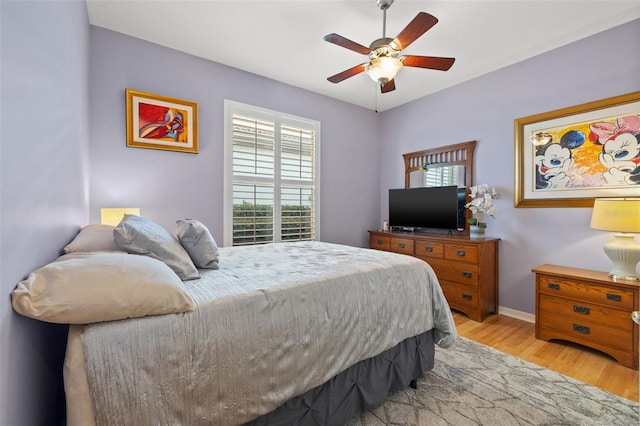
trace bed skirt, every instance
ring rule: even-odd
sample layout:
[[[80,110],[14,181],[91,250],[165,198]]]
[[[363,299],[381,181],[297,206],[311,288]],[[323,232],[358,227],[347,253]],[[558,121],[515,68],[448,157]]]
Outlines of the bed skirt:
[[[411,381],[423,377],[425,373],[433,368],[435,351],[433,329],[417,336],[406,339],[394,347],[374,357],[360,361],[334,377],[327,382],[301,395],[290,400],[275,410],[245,424],[250,426],[277,425],[288,426],[294,424],[317,425],[345,425],[355,413],[374,409],[384,402],[390,392],[408,387]]]

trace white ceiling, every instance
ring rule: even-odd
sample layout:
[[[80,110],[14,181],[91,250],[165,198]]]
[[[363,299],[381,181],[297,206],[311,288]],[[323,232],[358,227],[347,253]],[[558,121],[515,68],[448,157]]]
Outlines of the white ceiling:
[[[473,78],[635,19],[640,18],[640,0],[472,0],[420,1],[396,0],[387,12],[387,37],[395,37],[421,10],[434,15],[440,21],[406,49],[402,54],[455,57],[457,61],[448,72],[404,67],[396,77],[396,90],[382,95],[364,72],[335,85],[325,78],[368,60],[366,56],[326,42],[322,38],[333,32],[365,46],[382,36],[383,13],[373,0],[232,0],[87,0],[89,19],[91,24],[162,45],[367,108],[384,111]],[[581,64],[569,64],[578,71],[592,60],[610,60],[613,67],[622,54],[637,54],[639,40],[630,40],[628,46],[610,46],[610,52],[595,52]]]

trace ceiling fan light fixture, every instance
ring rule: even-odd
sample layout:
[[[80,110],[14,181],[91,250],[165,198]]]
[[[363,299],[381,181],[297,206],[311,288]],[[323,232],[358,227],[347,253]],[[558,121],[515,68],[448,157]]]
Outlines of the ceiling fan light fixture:
[[[369,75],[372,80],[380,85],[380,93],[386,93],[396,90],[394,78],[402,66],[447,71],[453,64],[456,58],[425,56],[404,55],[398,58],[399,54],[418,38],[438,22],[437,18],[425,12],[419,12],[407,26],[394,38],[386,38],[386,12],[395,0],[376,0],[377,5],[383,12],[383,25],[382,38],[374,40],[368,48],[335,33],[329,34],[323,38],[326,41],[369,57],[369,62],[359,64],[327,78],[330,83],[338,83],[363,72]]]
[[[383,85],[394,79],[397,73],[402,67],[402,62],[395,57],[383,56],[374,59],[365,65],[365,71],[373,81]]]

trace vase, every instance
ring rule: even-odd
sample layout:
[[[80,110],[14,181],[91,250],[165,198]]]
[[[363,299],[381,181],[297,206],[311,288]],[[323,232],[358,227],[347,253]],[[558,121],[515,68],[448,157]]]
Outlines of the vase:
[[[470,239],[484,239],[485,237],[485,227],[481,227],[477,225],[470,225]]]

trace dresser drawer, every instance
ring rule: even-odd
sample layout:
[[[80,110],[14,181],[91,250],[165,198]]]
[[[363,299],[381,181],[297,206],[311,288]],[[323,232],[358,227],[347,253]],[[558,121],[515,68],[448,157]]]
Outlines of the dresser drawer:
[[[554,313],[567,316],[569,321],[590,321],[602,324],[629,332],[633,332],[633,322],[630,316],[630,312],[625,310],[620,310],[584,302],[566,299],[544,294],[540,294],[539,299],[539,311]]]
[[[581,321],[573,318],[569,318],[555,313],[545,312],[545,314],[539,318],[539,327],[545,328],[557,331],[567,336],[569,340],[579,343],[582,341],[589,345],[595,342],[602,345],[627,351],[634,351],[633,342],[633,333],[610,327],[606,325],[599,324],[586,320]]]
[[[444,254],[444,244],[440,242],[422,241],[416,241],[415,250],[415,256],[426,258],[443,258]]]
[[[375,249],[388,251],[389,249],[390,241],[390,237],[386,236],[374,235],[370,234],[370,236],[369,247]]]
[[[472,263],[477,263],[479,258],[478,253],[478,247],[473,245],[456,244],[450,243],[446,243],[444,246],[444,258],[449,260],[462,261]]]
[[[414,251],[414,240],[410,239],[398,238],[391,237],[389,244],[389,250],[393,252],[410,255],[413,255]]]
[[[479,306],[479,295],[477,287],[471,287],[456,283],[443,280],[441,284],[444,295],[450,305],[455,309],[458,307],[462,307],[461,311],[466,307],[474,309]]]
[[[461,262],[454,262],[449,260],[439,259],[429,259],[427,261],[433,268],[439,280],[444,280],[453,281],[472,286],[477,286],[479,281],[479,269],[477,264],[473,264]]]
[[[622,290],[585,282],[576,281],[555,277],[541,275],[538,280],[539,287],[538,291],[542,293],[590,302],[609,306],[624,310],[632,311],[634,304],[634,292],[630,290]]]

